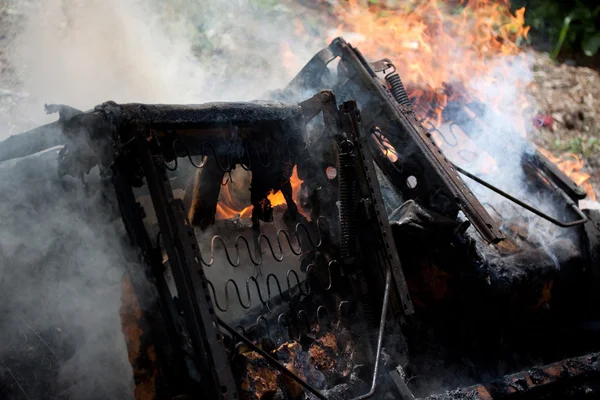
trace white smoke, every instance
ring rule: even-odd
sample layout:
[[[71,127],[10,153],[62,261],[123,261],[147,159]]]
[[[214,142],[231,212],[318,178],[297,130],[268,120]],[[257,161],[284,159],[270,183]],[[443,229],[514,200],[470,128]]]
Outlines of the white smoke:
[[[185,104],[224,100],[248,100],[260,98],[268,91],[284,86],[301,66],[325,43],[311,38],[293,23],[297,15],[285,3],[266,1],[215,0],[210,2],[163,0],[36,0],[2,2],[16,19],[7,56],[15,76],[11,76],[14,92],[23,94],[10,101],[7,125],[0,125],[0,139],[56,119],[43,113],[44,103],[59,103],[85,110],[105,101]],[[0,397],[25,394],[31,399],[53,395],[58,398],[123,399],[131,397],[133,382],[119,320],[120,278],[128,263],[121,250],[125,235],[119,218],[108,212],[105,200],[78,188],[75,180],[56,178],[55,150],[42,155],[4,163],[0,167],[0,181],[3,189],[0,201],[0,241],[2,306],[0,310]],[[90,189],[98,188],[97,173],[90,177]],[[289,57],[285,66],[281,60],[286,50]]]
[[[236,0],[203,2],[164,0],[37,0],[33,7],[15,3],[16,9],[26,17],[26,26],[12,47],[11,60],[19,76],[23,91],[29,94],[27,101],[20,102],[12,111],[13,120],[31,120],[31,126],[40,121],[44,103],[60,103],[87,110],[103,101],[187,104],[226,100],[246,100],[259,98],[267,91],[284,86],[302,64],[324,45],[323,41],[309,39],[305,31],[297,35],[293,12],[282,2]],[[288,46],[297,65],[292,67],[282,65],[283,46]],[[23,128],[19,126],[12,132],[0,132],[0,139]]]

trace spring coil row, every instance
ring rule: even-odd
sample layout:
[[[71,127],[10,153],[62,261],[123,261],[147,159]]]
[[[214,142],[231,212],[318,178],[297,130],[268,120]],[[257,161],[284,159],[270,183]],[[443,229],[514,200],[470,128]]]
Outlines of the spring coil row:
[[[264,261],[261,244],[266,243],[274,260],[280,262],[284,260],[283,241],[287,241],[290,250],[294,255],[298,256],[302,254],[303,250],[300,243],[300,230],[303,230],[310,244],[314,248],[319,248],[323,242],[321,223],[325,221],[329,227],[329,221],[324,217],[317,218],[317,228],[318,236],[316,241],[312,238],[307,227],[302,223],[296,224],[294,233],[290,235],[286,230],[281,229],[277,231],[276,238],[278,250],[277,254],[269,237],[263,234],[259,235],[257,242],[258,247],[254,256],[251,250],[250,241],[241,234],[236,237],[234,246],[235,252],[235,258],[232,257],[223,237],[219,235],[213,236],[210,243],[210,258],[207,262],[200,254],[200,262],[205,266],[209,267],[215,263],[215,250],[217,242],[221,244],[230,265],[234,267],[239,267],[241,263],[240,254],[240,242],[246,249],[250,260],[253,265],[258,266],[262,265]],[[291,236],[295,236],[297,249],[293,246]]]
[[[281,150],[281,145],[269,138],[260,142],[264,144],[262,150],[251,140],[246,140],[244,146],[237,146],[231,141],[227,139],[227,151],[225,155],[218,154],[213,144],[209,141],[200,141],[200,152],[203,157],[210,156],[214,156],[218,167],[225,173],[231,172],[238,164],[243,169],[249,171],[253,169],[251,153],[253,150],[260,165],[265,168],[272,167],[272,158],[282,163],[293,163],[293,154],[291,142],[297,142],[299,138],[289,135],[285,138],[285,143],[284,150]],[[194,161],[188,146],[178,137],[172,142],[172,149],[174,154],[181,154],[178,150],[182,150],[189,162],[196,168],[202,168],[206,163],[205,158],[199,165]],[[178,158],[169,163],[165,162],[166,168],[170,171],[176,171],[178,167]],[[227,159],[224,166],[220,160],[223,156]],[[241,162],[245,157],[248,161],[247,165]],[[238,163],[233,161],[238,159]],[[273,153],[277,156],[272,157]]]
[[[449,125],[449,131],[452,138],[451,140],[431,122],[431,120],[428,116],[433,110],[432,108],[426,109],[423,106],[419,105],[415,107],[418,122],[424,126],[429,132],[436,133],[439,138],[444,142],[444,146],[455,148],[459,146],[459,141],[458,136],[455,130],[460,128],[460,124],[452,121]],[[479,154],[467,149],[461,149],[457,151],[457,155],[465,162],[470,163],[479,157]],[[477,118],[475,117],[470,120],[474,120]]]
[[[263,326],[268,339],[279,345],[283,343],[287,340],[291,340],[300,341],[304,332],[310,332],[316,325],[320,330],[329,329],[332,322],[332,316],[328,308],[323,305],[319,305],[316,310],[316,315],[312,322],[307,312],[302,309],[293,314],[280,313],[277,317],[277,338],[274,340],[273,330],[269,321],[265,315],[259,316],[256,321],[256,325]],[[248,336],[245,328],[237,325],[236,329],[246,336]]]
[[[240,243],[245,247],[249,258],[252,264],[257,267],[262,265],[264,261],[261,243],[266,243],[274,260],[280,262],[284,260],[283,240],[287,241],[289,247],[292,253],[297,256],[301,255],[303,251],[300,242],[300,230],[303,230],[312,248],[318,248],[323,244],[322,229],[323,222],[328,226],[327,231],[329,231],[329,221],[324,217],[317,218],[317,231],[318,235],[317,240],[312,238],[307,227],[302,223],[297,223],[293,235],[282,229],[277,231],[277,246],[279,250],[279,254],[277,254],[269,237],[263,234],[259,235],[257,241],[258,248],[254,253],[251,249],[250,242],[244,235],[238,235],[235,240],[234,250],[235,258],[233,258],[225,240],[221,235],[214,235],[211,240],[210,245],[210,257],[208,261],[202,257],[202,252],[200,251],[199,262],[204,266],[209,267],[213,265],[215,261],[215,250],[219,242],[224,251],[229,264],[233,267],[239,267],[241,264],[241,258]],[[157,246],[161,248],[161,231],[157,236]],[[296,238],[296,245],[292,245],[292,235]],[[296,250],[295,246],[299,247]]]
[[[352,257],[356,249],[357,228],[356,213],[356,203],[357,184],[355,164],[355,155],[353,149],[353,145],[351,141],[346,140],[341,143],[341,151],[339,155],[339,202],[340,200],[339,212],[340,216],[341,250],[342,257]]]
[[[231,306],[230,299],[229,289],[233,288],[240,306],[245,309],[250,309],[253,304],[250,288],[253,284],[261,304],[271,310],[271,302],[273,298],[273,284],[276,288],[275,295],[290,304],[293,300],[292,293],[292,288],[297,288],[300,296],[308,296],[312,293],[311,278],[317,279],[319,289],[323,291],[329,291],[332,286],[332,269],[339,261],[333,260],[327,266],[327,281],[323,283],[316,270],[316,265],[311,264],[307,267],[305,280],[301,281],[296,271],[292,270],[288,270],[286,275],[287,291],[283,291],[279,278],[272,273],[267,276],[266,280],[267,292],[267,296],[264,295],[256,278],[251,276],[247,278],[245,283],[246,291],[246,301],[243,300],[239,285],[234,279],[227,280],[224,286],[225,304],[221,303],[216,295],[215,288],[212,282],[208,281],[214,302],[218,310],[222,312],[227,312]],[[283,294],[287,292],[287,295]]]
[[[436,133],[439,138],[444,142],[444,145],[453,148],[457,147],[459,143],[457,133],[456,135],[455,129],[459,126],[455,122],[451,122],[449,127],[449,131],[453,139],[448,138],[447,135],[438,129],[428,116],[433,111],[430,107],[430,111],[426,110],[423,106],[419,105],[415,107],[415,112],[417,116],[417,120],[425,129],[431,133]]]

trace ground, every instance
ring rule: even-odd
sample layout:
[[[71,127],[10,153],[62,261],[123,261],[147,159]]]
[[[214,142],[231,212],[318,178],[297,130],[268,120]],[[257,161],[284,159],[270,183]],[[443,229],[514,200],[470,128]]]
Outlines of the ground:
[[[551,151],[556,155],[566,152],[572,152],[583,158],[585,162],[585,171],[591,175],[590,180],[596,192],[600,189],[600,73],[596,70],[585,67],[574,66],[563,63],[556,63],[545,54],[532,51],[534,58],[534,70],[535,82],[530,85],[529,92],[535,100],[540,116],[546,120],[541,123],[539,128],[532,133],[531,137],[538,145]]]

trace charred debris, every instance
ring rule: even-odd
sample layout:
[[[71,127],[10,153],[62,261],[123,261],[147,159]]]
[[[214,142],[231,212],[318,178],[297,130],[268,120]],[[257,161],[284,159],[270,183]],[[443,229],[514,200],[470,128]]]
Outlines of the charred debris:
[[[58,174],[77,178],[89,192],[100,193],[105,206],[120,216],[139,258],[123,280],[122,322],[136,384],[135,397],[141,399],[201,398],[220,399],[531,399],[600,398],[599,320],[600,256],[600,213],[576,206],[586,194],[535,149],[521,159],[531,193],[545,193],[557,213],[550,216],[456,166],[440,150],[413,107],[391,60],[368,62],[357,49],[338,37],[310,61],[284,90],[269,94],[267,101],[192,105],[102,104],[87,112],[60,105],[47,106],[48,113],[59,113],[59,120],[0,142],[0,161],[33,154],[60,144]],[[522,233],[522,221],[490,214],[465,183],[472,178],[505,198],[525,215],[546,220],[560,231],[550,243]],[[215,219],[222,184],[240,169],[249,175],[251,218]],[[286,205],[273,206],[268,198],[273,191],[282,193]],[[92,185],[85,177],[97,166],[102,179]],[[297,189],[289,182],[294,170],[302,183]],[[144,335],[131,335],[127,326],[138,327]],[[467,134],[483,134],[465,127]]]

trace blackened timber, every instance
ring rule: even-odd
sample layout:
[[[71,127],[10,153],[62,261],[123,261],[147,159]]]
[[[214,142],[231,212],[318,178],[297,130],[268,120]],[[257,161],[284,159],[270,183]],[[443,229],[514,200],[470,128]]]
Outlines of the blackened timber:
[[[205,398],[224,399],[237,399],[237,391],[217,322],[211,297],[208,292],[208,285],[200,264],[200,256],[194,232],[186,217],[182,200],[174,199],[162,155],[152,155],[150,145],[143,137],[138,142],[137,155],[145,175],[148,188],[150,192],[161,232],[161,238],[168,256],[169,264],[177,289],[177,295],[193,350],[194,364],[200,374]]]
[[[477,385],[427,397],[427,400],[443,400],[460,399],[489,400],[513,398],[523,399],[554,398],[558,399],[573,398],[566,393],[577,389],[577,385],[585,385],[586,380],[597,383],[600,378],[600,353],[593,353],[580,357],[568,359],[506,376],[488,384]],[[588,394],[589,398],[596,398]],[[586,387],[582,390],[592,389]],[[594,392],[597,397],[599,392]]]
[[[300,106],[271,101],[254,101],[252,102],[218,102],[188,105],[157,105],[133,103],[120,105],[126,118],[144,122],[150,129],[162,129],[166,130],[186,128],[186,127],[205,128],[211,127],[220,128],[229,126],[278,121],[282,121],[296,118],[302,115]]]
[[[296,134],[298,130],[303,128],[304,121],[302,111],[299,105],[290,105],[279,102],[255,101],[257,102],[223,103],[209,103],[194,105],[154,105],[134,103],[119,105],[125,123],[134,126],[141,123],[148,128],[148,133],[159,138],[165,146],[170,146],[175,153],[169,158],[169,149],[162,149],[169,162],[174,156],[183,157],[191,155],[238,156],[247,156],[250,151],[263,154],[282,151],[287,138],[273,137],[272,132],[285,132],[287,136]],[[221,167],[229,169],[234,166],[229,162]],[[275,145],[272,141],[280,142]],[[234,158],[233,163],[238,162]]]
[[[92,110],[76,113],[77,110],[62,113],[61,118],[57,121],[8,138],[0,143],[0,162],[33,154],[55,146],[63,145],[77,137],[87,135],[92,142],[101,139],[99,136],[109,137],[114,129],[125,126],[134,127],[141,123],[148,128],[148,132],[160,138],[166,139],[167,145],[172,144],[174,136],[182,142],[176,148],[178,156],[216,154],[220,155],[243,154],[245,149],[242,145],[244,140],[258,139],[263,140],[272,136],[274,126],[280,127],[279,131],[294,136],[303,121],[302,109],[299,105],[270,101],[255,101],[253,102],[226,102],[185,105],[151,105],[137,103],[121,104],[106,102],[97,106]],[[92,145],[95,151],[101,150]]]
[[[156,398],[171,397],[185,392],[193,382],[189,379],[185,379],[184,370],[185,361],[182,350],[172,346],[177,342],[180,334],[177,329],[181,318],[176,311],[170,295],[163,271],[162,258],[159,250],[153,247],[143,221],[145,214],[141,206],[137,201],[127,177],[130,166],[122,155],[116,158],[112,166],[112,174],[111,178],[119,206],[123,222],[130,240],[139,253],[150,273],[151,279],[155,284],[159,294],[157,299],[145,270],[139,269],[136,262],[128,271],[132,278],[131,282],[137,299],[144,313],[144,318],[149,322],[151,339],[155,346],[160,370],[157,374],[166,382],[157,381],[156,392]]]

